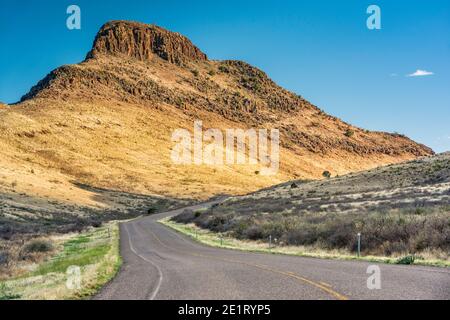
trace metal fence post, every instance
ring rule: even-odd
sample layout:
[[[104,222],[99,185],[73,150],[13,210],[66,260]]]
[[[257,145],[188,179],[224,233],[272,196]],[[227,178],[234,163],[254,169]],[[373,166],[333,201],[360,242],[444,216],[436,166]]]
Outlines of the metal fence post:
[[[357,235],[358,245],[358,249],[357,249],[358,251],[357,256],[360,257],[361,255],[361,233],[358,233]]]

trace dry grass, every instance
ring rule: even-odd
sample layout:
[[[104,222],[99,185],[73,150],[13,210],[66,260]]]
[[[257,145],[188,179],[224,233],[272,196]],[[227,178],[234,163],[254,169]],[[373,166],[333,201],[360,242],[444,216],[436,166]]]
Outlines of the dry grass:
[[[98,227],[112,220],[123,220],[150,213],[165,211],[188,205],[193,202],[185,199],[176,199],[145,195],[128,193],[91,187],[77,184],[73,186],[91,194],[92,201],[98,202],[98,206],[79,205],[63,201],[59,201],[16,193],[0,193],[0,276],[16,276],[27,271],[26,264],[32,262],[38,262],[41,255],[46,256],[45,252],[41,253],[25,254],[28,245],[41,239],[45,239],[54,235],[81,232],[91,227]]]
[[[102,228],[96,229],[80,234],[66,235],[53,240],[58,249],[51,259],[32,265],[28,273],[16,278],[0,282],[0,299],[49,300],[76,299],[86,298],[96,293],[99,288],[110,280],[117,272],[121,263],[119,252],[119,232],[117,223],[111,223]],[[81,270],[81,288],[70,289],[66,284],[68,277],[66,270],[71,266],[79,266]]]

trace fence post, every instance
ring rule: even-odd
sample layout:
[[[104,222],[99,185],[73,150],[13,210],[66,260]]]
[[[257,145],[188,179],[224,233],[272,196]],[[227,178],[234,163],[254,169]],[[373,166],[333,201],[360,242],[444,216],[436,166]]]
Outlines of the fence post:
[[[358,249],[357,249],[358,251],[357,256],[360,257],[361,255],[361,233],[359,233],[357,234],[358,246],[357,244]]]

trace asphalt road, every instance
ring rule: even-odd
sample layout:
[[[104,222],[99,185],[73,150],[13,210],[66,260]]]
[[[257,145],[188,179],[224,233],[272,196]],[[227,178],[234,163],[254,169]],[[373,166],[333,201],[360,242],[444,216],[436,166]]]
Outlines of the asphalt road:
[[[124,262],[121,270],[115,279],[101,290],[95,299],[134,300],[165,300],[169,299],[186,300],[211,300],[234,299],[250,300],[257,299],[284,300],[321,299],[450,299],[450,269],[415,266],[406,266],[379,264],[366,262],[327,260],[280,255],[251,253],[208,247],[194,241],[156,222],[162,218],[180,213],[183,209],[126,222],[121,225],[121,252]],[[375,264],[380,268],[381,289],[368,289],[367,280],[371,275],[367,273],[368,267]],[[197,209],[204,206],[191,207]]]

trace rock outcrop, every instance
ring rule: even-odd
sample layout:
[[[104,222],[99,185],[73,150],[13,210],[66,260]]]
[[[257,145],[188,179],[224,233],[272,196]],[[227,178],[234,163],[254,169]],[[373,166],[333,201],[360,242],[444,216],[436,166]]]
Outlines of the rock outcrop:
[[[207,60],[207,56],[188,39],[180,34],[169,31],[154,25],[149,25],[135,22],[121,21],[113,21],[105,24],[97,35],[92,50],[87,57],[88,59],[100,54],[123,54],[141,60],[151,60],[156,55],[165,60],[179,65],[191,60],[198,61]]]

